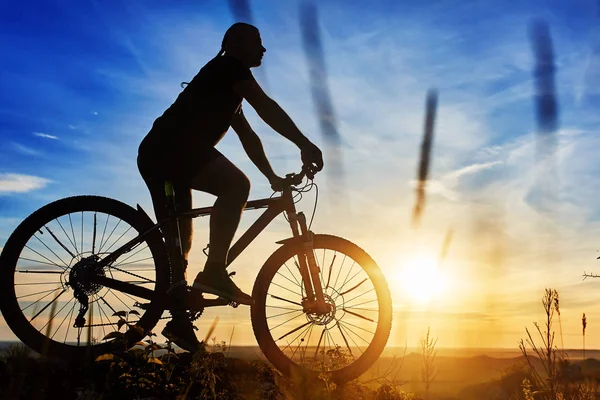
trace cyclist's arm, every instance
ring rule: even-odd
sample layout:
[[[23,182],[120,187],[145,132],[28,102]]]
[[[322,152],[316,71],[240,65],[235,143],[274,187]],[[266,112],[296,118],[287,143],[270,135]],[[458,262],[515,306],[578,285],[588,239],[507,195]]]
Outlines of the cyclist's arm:
[[[269,181],[277,177],[267,159],[262,143],[260,139],[250,126],[244,115],[241,112],[234,115],[231,126],[239,137],[245,151],[251,160]]]
[[[256,111],[261,118],[270,126],[281,135],[285,137],[302,149],[311,143],[300,131],[284,110],[272,99],[266,94],[255,80],[252,78],[250,79],[237,82],[233,87],[234,91],[243,97]]]

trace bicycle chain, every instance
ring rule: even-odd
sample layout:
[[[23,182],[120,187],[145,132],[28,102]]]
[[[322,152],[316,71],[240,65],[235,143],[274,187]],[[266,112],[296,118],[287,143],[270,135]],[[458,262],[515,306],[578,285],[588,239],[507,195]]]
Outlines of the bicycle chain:
[[[154,282],[155,284],[155,281],[150,280],[147,278],[133,273],[129,271],[124,270],[114,266],[108,266],[108,268],[111,268],[116,270],[122,272],[129,274],[133,276],[149,282]]]

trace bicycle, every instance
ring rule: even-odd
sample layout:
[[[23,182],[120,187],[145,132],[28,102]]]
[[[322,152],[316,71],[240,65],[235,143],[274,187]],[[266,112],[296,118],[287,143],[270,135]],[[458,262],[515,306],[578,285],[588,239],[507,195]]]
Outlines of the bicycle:
[[[44,206],[25,219],[10,236],[0,256],[0,309],[9,326],[20,340],[35,351],[76,361],[121,349],[124,345],[116,339],[100,340],[109,332],[121,329],[124,310],[129,323],[141,329],[128,329],[124,337],[127,348],[143,338],[174,307],[166,293],[171,283],[171,264],[179,266],[183,259],[168,253],[169,240],[163,238],[161,228],[168,223],[177,224],[180,218],[194,218],[210,214],[211,206],[178,213],[173,197],[173,187],[168,181],[165,187],[169,202],[169,218],[156,224],[139,205],[135,208],[113,199],[96,196],[78,196],[61,199]],[[291,375],[298,367],[310,372],[329,372],[335,381],[346,381],[358,377],[373,365],[385,347],[391,329],[392,311],[390,294],[385,278],[372,258],[358,246],[340,237],[312,233],[303,213],[296,210],[296,199],[316,185],[310,180],[301,188],[306,173],[286,175],[280,195],[247,202],[246,210],[267,208],[230,249],[229,264],[281,213],[285,215],[292,231],[292,237],[276,242],[281,246],[264,262],[251,291],[256,304],[249,307],[253,331],[260,348],[269,362],[284,374]],[[206,307],[238,305],[222,298],[205,298],[201,296],[187,299],[188,316],[193,320],[199,317]]]

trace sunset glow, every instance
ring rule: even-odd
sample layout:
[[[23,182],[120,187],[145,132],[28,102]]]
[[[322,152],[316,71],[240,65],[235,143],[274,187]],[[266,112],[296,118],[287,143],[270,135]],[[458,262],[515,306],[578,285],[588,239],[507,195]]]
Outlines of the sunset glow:
[[[436,259],[432,257],[424,256],[418,256],[408,260],[399,271],[395,278],[397,287],[402,290],[408,295],[410,299],[418,304],[426,304],[433,300],[440,298],[448,289],[448,276],[441,270]]]

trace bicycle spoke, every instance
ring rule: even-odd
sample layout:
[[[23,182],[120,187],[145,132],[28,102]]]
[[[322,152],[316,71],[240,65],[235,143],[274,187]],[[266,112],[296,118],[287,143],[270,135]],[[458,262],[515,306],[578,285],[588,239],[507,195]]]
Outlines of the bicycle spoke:
[[[84,233],[83,216],[83,210],[81,213],[81,254],[85,253],[84,252],[84,244],[83,237]]]
[[[78,249],[76,240],[73,226],[70,212],[68,215],[68,216],[70,224],[72,234],[75,247],[75,249]],[[79,257],[79,260],[81,260],[81,257]]]
[[[73,258],[76,258],[76,256],[61,242],[49,228],[45,225],[46,230],[59,245]]]
[[[273,285],[288,291],[293,294],[296,295],[298,295],[298,293],[291,290],[278,284],[274,282],[271,282],[272,285],[273,283]],[[300,296],[302,297],[301,293]]]
[[[350,353],[350,355],[354,356],[353,355],[352,351],[350,347],[343,331],[339,323],[339,321],[337,321],[336,325],[338,328],[343,338],[347,348]]]
[[[122,220],[119,220],[113,229],[110,233],[106,240],[107,241],[103,243],[101,248],[100,248],[98,252],[101,253],[103,248],[104,248],[104,245],[107,244],[110,238],[116,229],[120,224]],[[108,252],[108,249],[104,251],[107,252]],[[114,246],[114,243],[113,244]],[[111,246],[112,248],[112,245]]]
[[[111,322],[110,318],[105,311],[100,308],[104,314],[104,315],[106,318],[110,323],[105,325],[111,325],[115,327],[116,327],[117,332],[119,330],[118,325],[117,323]],[[105,302],[108,306],[113,312],[113,314],[116,313],[109,304]],[[101,322],[103,322],[102,320]],[[103,324],[104,326],[104,323]]]
[[[110,309],[113,313],[113,314],[117,312],[107,301],[104,297],[105,296],[99,296],[100,300],[102,300]]]
[[[323,337],[325,334],[325,330],[326,328],[324,327],[319,340],[315,351],[315,355],[314,358],[316,358],[318,354],[318,351],[323,339]]]
[[[369,290],[347,301],[348,302],[350,302],[371,292],[375,290],[375,288],[373,288]]]
[[[353,306],[345,306],[345,308],[352,308],[353,310],[357,306],[379,301],[377,299],[373,299],[362,303],[357,304]],[[376,311],[375,309],[374,311]]]
[[[355,274],[337,290],[340,291],[346,286],[346,285],[353,281],[355,277],[356,277],[364,271],[359,271]],[[342,295],[348,292],[347,290],[346,292],[342,293],[339,294]],[[369,278],[365,278],[365,282],[367,280],[369,280]]]
[[[287,263],[284,263],[285,268],[289,271],[291,276],[293,277],[296,282],[298,286],[302,287],[301,283],[297,280],[295,276],[292,272],[287,265]],[[280,271],[276,272],[279,273],[279,272]]]
[[[334,349],[334,350],[338,347],[335,341],[335,340],[332,335],[330,329],[327,330],[327,335],[328,335],[330,339],[329,341],[330,345],[330,349]],[[333,343],[333,347],[331,347],[331,343]]]
[[[350,289],[344,292],[339,294],[338,297],[341,296],[342,296],[357,288],[369,279],[365,279]],[[341,288],[340,289],[341,291]]]
[[[22,259],[28,261],[46,265],[55,266],[62,269],[63,271],[66,269],[54,263],[49,263],[37,260],[35,260],[20,256],[19,259]]]
[[[277,341],[281,340],[286,337],[295,332],[310,324],[312,324],[312,321],[309,321],[292,330],[275,340]],[[290,320],[286,321],[288,322],[292,320],[290,319]],[[294,319],[298,317],[294,317],[293,320]]]
[[[14,271],[20,273],[39,274],[57,274],[62,275],[62,272],[54,271],[39,271],[21,270],[16,270]]]
[[[348,337],[358,349],[360,352],[362,356],[363,352],[359,345],[356,342],[349,334]],[[341,323],[339,326],[341,331],[343,331],[343,329],[348,329],[343,327],[342,327]],[[367,344],[369,344],[368,342]]]
[[[350,314],[358,317],[371,322],[376,323],[378,323],[372,319],[369,318],[344,308],[342,308],[342,310]]]
[[[303,307],[302,304],[286,299],[281,297],[269,294],[272,298],[279,300],[287,302],[292,304],[297,305],[301,307]]]
[[[108,292],[109,293],[111,294],[120,302],[130,311],[131,311],[131,308],[116,295],[112,290],[113,289],[109,289]]]
[[[338,274],[334,283],[333,287],[337,287],[337,283],[339,279],[339,277],[341,273],[342,269],[346,259],[346,255],[344,255],[344,257],[342,261],[342,263],[338,272]]]
[[[348,281],[348,278],[353,269],[356,264],[355,262],[354,262],[348,272],[342,284],[339,289],[341,292],[341,289],[345,286]],[[361,272],[360,270],[359,273]]]
[[[295,309],[284,307],[276,306],[266,305],[266,307],[270,308],[274,308],[287,310],[291,310],[296,311],[296,310],[300,311],[302,310]]]
[[[277,275],[279,275],[293,284],[301,288],[302,286],[296,282],[293,281],[287,277],[278,272],[277,271]]]
[[[146,246],[134,253],[122,260],[121,259],[121,263],[126,261],[138,254],[142,251],[146,249],[149,249],[149,247],[147,244]],[[123,265],[121,264],[115,264],[118,265]]]
[[[106,337],[106,332],[104,326],[104,321],[102,315],[103,310],[102,309],[100,304],[98,300],[98,296],[96,294],[96,303],[98,307],[98,313],[100,318],[102,331],[103,333],[103,338]]]
[[[64,270],[65,270],[69,267],[65,264],[65,267],[59,265],[54,262],[38,252],[27,245],[24,247],[32,251],[49,262],[52,265],[54,265]],[[35,238],[35,235],[34,236]],[[36,238],[37,240],[37,237]],[[64,262],[63,263],[64,265]]]
[[[121,293],[124,295],[134,302],[134,303],[138,301],[133,297],[127,293],[123,292]],[[131,308],[130,309],[131,311]]]
[[[65,235],[65,236],[69,242],[73,247],[75,250],[76,252],[77,250],[77,248],[69,236],[58,218],[53,219],[56,221]]]
[[[332,271],[333,269],[333,265],[335,261],[337,254],[338,253],[334,253],[331,263],[329,267],[329,270],[327,283],[325,287],[327,289],[329,286],[331,278]],[[324,262],[325,255],[323,255],[323,264]],[[324,252],[325,254],[325,249],[324,248]]]
[[[70,299],[69,301],[64,304],[58,312],[54,313],[54,316],[58,316],[62,310],[74,299]],[[41,332],[44,328],[50,324],[52,320],[50,319],[48,319],[48,320],[44,326],[41,327],[43,328],[38,329],[38,332]],[[54,310],[55,309],[52,309],[51,314],[52,316]]]
[[[286,347],[287,348],[293,343],[301,336],[309,331],[314,325],[310,321],[303,325],[303,326],[307,327],[299,333],[281,352],[285,352]],[[298,341],[298,344],[293,352],[291,357],[289,358],[293,359],[297,350],[301,346],[302,342],[303,341]],[[310,323],[310,326],[306,326],[309,325]]]
[[[271,331],[273,331],[279,327],[301,316],[305,314],[302,312],[301,311],[298,315],[287,320],[272,328],[271,327]],[[281,339],[286,336],[287,336],[287,334],[283,336],[276,340],[277,341]],[[292,333],[294,332],[289,332]]]
[[[64,262],[60,256],[59,256],[50,248],[42,241],[36,236],[38,235],[33,235],[34,239],[35,238],[55,256],[60,260],[65,267],[65,269],[68,268],[68,264]]]
[[[103,231],[102,237],[100,241],[98,252],[99,253],[100,253],[102,248],[104,244],[104,238],[106,231],[108,223],[109,218],[110,220],[110,215],[107,215],[107,220],[106,218],[105,225]]]
[[[20,310],[23,312],[33,305],[37,304],[39,302],[50,295],[51,294],[55,292],[60,289],[61,289],[61,286],[59,286],[51,292],[47,294],[41,298],[36,301],[37,302],[32,303],[26,307]],[[50,284],[57,284],[54,282]]]
[[[130,229],[131,231],[131,227],[130,227],[113,242],[111,246],[108,247],[105,251],[105,252],[109,252],[110,249],[117,243],[118,243],[121,238],[127,233],[128,233]]]
[[[74,308],[77,304],[77,302],[75,298],[72,299],[68,301],[70,302],[66,303],[69,304],[73,301],[73,306],[71,307],[71,311],[66,313],[65,317],[63,319],[60,324],[57,328],[53,335],[49,338],[51,339],[55,338],[54,337],[58,332],[66,320],[67,316],[72,312]]]
[[[367,290],[368,291],[362,293],[357,296],[350,299],[351,300],[346,300],[346,302],[350,303],[351,301],[359,298],[360,297],[364,296],[364,295],[372,292],[375,291],[375,288],[374,288]]]
[[[93,231],[92,250],[92,254],[95,254],[95,245],[97,229],[97,214],[98,213],[94,212],[94,226]]]
[[[15,286],[23,286],[40,285],[48,285],[50,284],[55,285],[58,283],[54,282],[36,282],[34,283],[23,283],[15,284]]]
[[[117,266],[131,265],[132,264],[139,262],[148,260],[153,259],[153,256],[148,257],[143,259],[133,261],[126,263],[121,262],[121,263],[116,264],[112,266],[111,267],[113,268]]]
[[[64,338],[63,343],[66,343],[67,338],[69,330],[71,327],[72,316],[74,312],[74,309],[77,304],[77,302],[75,302],[71,310],[70,316],[69,317],[69,321],[67,325],[67,327]]]
[[[303,349],[302,356],[302,361],[305,359],[306,355],[306,351],[307,351],[310,340],[314,326],[316,325],[314,323],[310,328],[308,338],[305,342],[304,351]]]
[[[377,312],[380,310],[373,308],[364,308],[356,307],[344,306],[344,309],[349,309],[365,311],[372,312]],[[369,302],[376,301],[377,300],[373,300]]]
[[[33,296],[39,294],[45,293],[52,292],[56,291],[58,289],[52,289],[50,290],[42,291],[26,295],[18,296],[16,298],[17,300],[23,298]]]
[[[45,310],[57,300],[60,296],[66,292],[66,289],[63,289],[57,296],[39,311],[31,318],[29,322],[31,322]]]
[[[369,333],[373,335],[375,335],[375,332],[373,332],[361,327],[348,322],[344,322],[340,320],[337,321],[339,322],[346,325],[352,326],[356,328]],[[345,327],[349,329],[351,328]]]
[[[274,315],[266,317],[266,319],[269,319],[284,315],[291,314],[289,313],[300,312],[297,310],[292,310],[294,311],[289,311]]]

